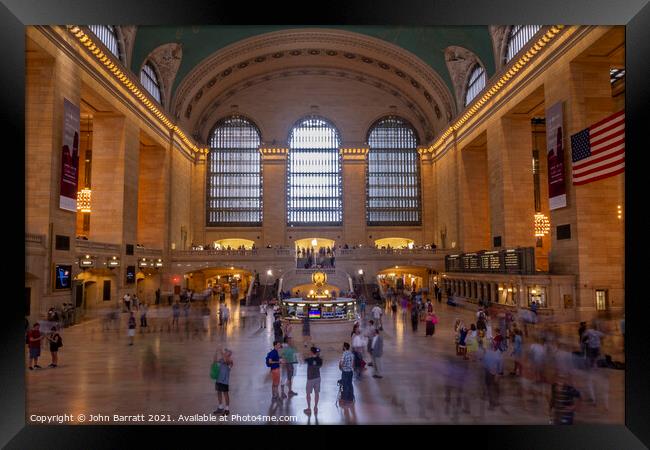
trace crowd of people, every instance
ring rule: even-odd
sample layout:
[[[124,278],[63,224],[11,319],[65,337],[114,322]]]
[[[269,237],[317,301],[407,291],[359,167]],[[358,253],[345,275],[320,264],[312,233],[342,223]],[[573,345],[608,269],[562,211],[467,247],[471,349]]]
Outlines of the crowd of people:
[[[305,248],[300,247],[296,249],[297,265],[298,268],[303,268],[307,269],[314,268],[331,268],[335,267],[335,252],[334,248],[326,247],[321,247],[317,249],[309,247]]]

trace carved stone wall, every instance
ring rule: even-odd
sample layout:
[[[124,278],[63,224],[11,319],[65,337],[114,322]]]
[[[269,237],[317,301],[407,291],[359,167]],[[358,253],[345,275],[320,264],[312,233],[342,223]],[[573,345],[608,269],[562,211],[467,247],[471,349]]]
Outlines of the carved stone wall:
[[[477,63],[486,70],[484,65],[474,53],[464,47],[456,46],[450,46],[445,49],[445,60],[451,77],[455,92],[458,110],[464,109],[464,101],[467,88],[468,80],[470,73]]]
[[[170,110],[170,100],[172,87],[182,59],[182,45],[175,43],[169,43],[160,46],[153,50],[148,56],[146,60],[153,64],[156,70],[161,90],[161,101],[166,110]]]

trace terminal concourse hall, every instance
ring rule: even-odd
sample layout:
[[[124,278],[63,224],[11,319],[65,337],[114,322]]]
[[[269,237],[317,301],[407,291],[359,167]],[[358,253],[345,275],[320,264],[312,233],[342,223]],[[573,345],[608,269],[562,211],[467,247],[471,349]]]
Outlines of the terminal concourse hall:
[[[66,413],[91,419],[64,423],[124,424],[144,413],[146,424],[212,423],[245,424],[624,424],[625,28],[620,26],[528,25],[398,27],[388,26],[156,26],[78,25],[26,27],[25,270],[27,423],[43,423],[44,417]]]

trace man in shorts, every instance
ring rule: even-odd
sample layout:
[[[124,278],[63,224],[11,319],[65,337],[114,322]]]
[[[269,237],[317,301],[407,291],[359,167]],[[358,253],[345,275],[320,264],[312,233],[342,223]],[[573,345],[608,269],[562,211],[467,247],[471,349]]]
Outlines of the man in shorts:
[[[267,354],[266,359],[266,364],[270,369],[272,381],[272,400],[279,400],[278,387],[280,383],[280,366],[281,360],[279,352],[282,349],[280,341],[273,341],[273,349]]]
[[[317,404],[318,406],[320,387],[320,369],[323,363],[322,359],[320,357],[320,349],[312,346],[310,350],[311,356],[304,360],[307,365],[307,380],[306,385],[307,407],[304,411],[304,414],[311,415],[311,392],[314,391],[314,414],[316,415],[318,411]]]
[[[34,368],[39,369],[42,367],[38,365],[38,359],[41,353],[41,341],[47,336],[40,333],[40,325],[37,321],[33,326],[33,328],[28,333],[29,362],[29,369],[33,370]],[[33,361],[33,367],[31,366]]]

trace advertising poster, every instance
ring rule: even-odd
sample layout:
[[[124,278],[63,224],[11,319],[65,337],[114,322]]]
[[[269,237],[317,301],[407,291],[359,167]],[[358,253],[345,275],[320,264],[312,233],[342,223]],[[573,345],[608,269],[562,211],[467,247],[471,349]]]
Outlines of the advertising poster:
[[[79,159],[80,114],[79,108],[66,99],[64,99],[64,116],[62,146],[62,162],[60,192],[60,200],[59,207],[65,210],[76,212],[76,208]]]
[[[567,206],[566,199],[566,193],[564,163],[564,153],[563,106],[563,102],[558,102],[546,110],[546,131],[547,153],[548,180],[549,202],[549,209],[552,210]]]

